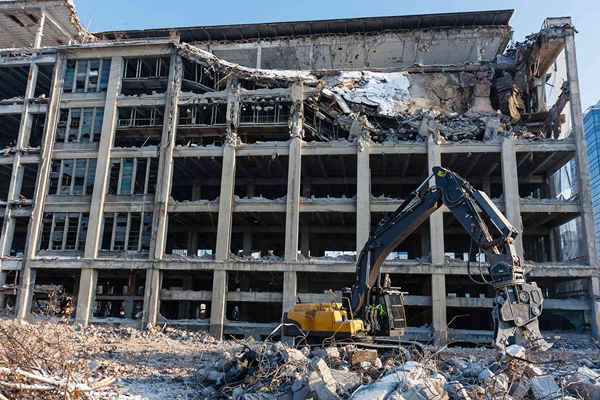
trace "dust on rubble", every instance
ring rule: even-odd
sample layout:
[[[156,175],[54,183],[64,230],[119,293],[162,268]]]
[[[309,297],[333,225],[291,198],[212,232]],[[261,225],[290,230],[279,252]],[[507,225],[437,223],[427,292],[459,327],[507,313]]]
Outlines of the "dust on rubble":
[[[238,400],[365,399],[431,400],[458,399],[468,400],[491,399],[598,399],[600,395],[600,346],[591,337],[573,335],[547,338],[555,343],[554,348],[546,353],[535,353],[517,345],[510,346],[504,354],[485,347],[467,348],[419,346],[381,351],[362,349],[351,343],[330,343],[326,346],[306,346],[290,347],[281,342],[267,342],[250,339],[218,341],[203,332],[165,327],[142,331],[129,327],[101,326],[81,327],[62,322],[44,321],[31,324],[0,320],[0,399],[234,399]]]

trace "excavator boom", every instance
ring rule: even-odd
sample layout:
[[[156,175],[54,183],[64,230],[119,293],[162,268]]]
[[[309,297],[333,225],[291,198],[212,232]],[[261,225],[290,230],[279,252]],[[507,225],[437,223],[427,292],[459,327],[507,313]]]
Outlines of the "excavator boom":
[[[542,311],[543,299],[542,293],[535,283],[529,283],[525,281],[521,258],[516,253],[513,242],[518,232],[484,192],[475,189],[466,181],[455,173],[441,167],[434,167],[431,176],[424,181],[396,211],[380,222],[359,254],[357,261],[355,283],[350,291],[346,291],[345,300],[337,311],[345,313],[340,317],[362,322],[369,334],[389,334],[393,324],[391,318],[393,305],[390,300],[392,292],[381,281],[381,268],[387,256],[437,210],[445,205],[471,238],[474,248],[485,252],[489,277],[487,283],[493,286],[496,292],[493,311],[493,319],[495,323],[495,345],[503,349],[512,337],[544,350],[550,347],[540,334],[538,318]],[[307,310],[311,310],[310,305],[303,304],[303,311],[293,309],[288,312],[288,319],[303,328]],[[326,313],[318,317],[312,317],[311,322],[319,322],[318,318],[325,318],[331,315]],[[354,335],[358,323],[353,330],[348,330],[349,335]],[[436,185],[429,185],[432,178]]]

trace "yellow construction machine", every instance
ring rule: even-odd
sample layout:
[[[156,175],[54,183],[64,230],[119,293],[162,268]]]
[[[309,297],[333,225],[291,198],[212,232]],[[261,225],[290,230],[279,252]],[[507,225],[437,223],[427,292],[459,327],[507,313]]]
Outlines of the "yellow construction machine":
[[[380,222],[361,251],[357,261],[355,282],[352,288],[343,289],[342,303],[320,304],[297,304],[284,315],[284,336],[355,338],[362,337],[401,336],[405,323],[403,293],[397,288],[391,288],[388,279],[381,280],[381,268],[387,256],[425,221],[436,210],[445,205],[471,237],[471,259],[480,251],[485,252],[487,263],[487,283],[495,288],[496,296],[492,313],[495,326],[495,345],[503,349],[512,339],[529,342],[531,346],[544,350],[550,347],[540,334],[538,318],[542,312],[543,298],[541,289],[534,283],[526,282],[521,258],[516,253],[513,242],[518,232],[484,192],[475,189],[456,173],[441,167],[434,167],[432,175],[423,182],[395,212]],[[433,178],[435,185],[429,185]]]

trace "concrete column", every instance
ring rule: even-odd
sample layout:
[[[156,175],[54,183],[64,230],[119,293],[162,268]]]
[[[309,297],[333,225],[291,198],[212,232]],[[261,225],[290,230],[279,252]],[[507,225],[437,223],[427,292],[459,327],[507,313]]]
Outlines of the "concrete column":
[[[92,316],[95,299],[97,279],[98,277],[98,270],[91,268],[85,268],[81,270],[78,294],[76,313],[76,322],[85,326],[88,325]]]
[[[590,278],[589,289],[592,305],[591,315],[591,319],[592,335],[597,338],[600,336],[600,278],[596,276]]]
[[[239,118],[239,82],[230,80],[228,84],[227,129],[227,135],[226,142],[223,148],[223,160],[219,204],[219,210],[217,228],[217,239],[215,261],[224,261],[228,259],[230,250],[232,223],[233,198],[234,194],[235,184],[236,146],[238,141],[237,134],[237,129]]]
[[[504,138],[502,144],[501,160],[502,164],[502,169],[503,189],[505,205],[505,213],[507,218],[520,233],[515,240],[514,245],[519,257],[523,258],[523,227],[521,215],[517,168],[517,163],[514,142],[513,138]]]
[[[169,73],[169,82],[166,94],[168,100],[165,109],[165,117],[162,130],[159,159],[159,164],[157,174],[158,178],[156,189],[153,222],[153,239],[150,246],[154,259],[162,259],[166,244],[168,213],[168,204],[172,185],[173,163],[173,154],[176,141],[176,135],[178,116],[178,103],[181,90],[181,83],[183,75],[183,69],[181,57],[174,53],[171,57]]]
[[[572,29],[570,33],[565,39],[565,52],[567,68],[567,76],[570,88],[570,107],[572,126],[572,135],[574,135],[576,146],[576,159],[578,174],[579,197],[581,208],[581,217],[583,228],[582,236],[583,242],[588,246],[584,250],[589,264],[594,267],[598,267],[598,262],[596,248],[596,237],[594,227],[594,221],[592,209],[590,182],[589,172],[587,160],[587,145],[585,139],[583,124],[583,118],[577,65],[574,32]],[[600,325],[594,329],[600,330]]]
[[[110,173],[110,157],[112,145],[114,141],[117,119],[117,101],[121,88],[121,83],[123,71],[123,57],[112,57],[104,110],[101,135],[99,145],[94,184],[91,201],[89,219],[84,254],[84,258],[96,258],[100,246],[105,197],[108,188]]]
[[[434,343],[439,346],[447,343],[448,334],[446,309],[447,307],[444,267],[445,263],[443,214],[441,209],[430,215],[430,241],[431,261],[433,268],[433,272],[431,277],[432,297],[432,315],[433,335]],[[428,142],[428,175],[434,166],[441,166],[441,156],[439,144],[435,143],[431,135]],[[434,185],[433,180],[429,184]]]
[[[299,217],[301,178],[301,158],[303,131],[303,102],[304,98],[303,89],[303,85],[300,81],[292,85],[290,96],[292,100],[292,107],[290,121],[290,138],[288,177],[286,216],[285,243],[285,261],[296,262],[297,260],[299,237]]]
[[[221,188],[219,202],[219,210],[217,226],[216,261],[224,261],[228,259],[231,245],[232,215],[234,190],[235,184],[235,174],[236,150],[234,146],[230,144],[225,144],[223,151],[223,166],[221,180]]]
[[[297,273],[294,271],[285,271],[283,278],[283,300],[282,309],[283,313],[287,312],[296,304],[297,294]]]
[[[580,234],[583,241],[584,253],[590,266],[599,268],[596,246],[596,238],[591,197],[590,179],[587,161],[587,146],[584,133],[582,107],[581,102],[574,32],[573,28],[565,39],[565,52],[567,68],[567,76],[570,88],[570,107],[572,126],[572,134],[575,138],[576,148],[576,159],[578,174],[579,195],[581,211],[581,223],[577,226],[582,226]],[[596,338],[600,338],[600,288],[599,277],[591,277],[589,290],[592,301],[592,333]]]
[[[210,325],[210,334],[220,340],[223,336],[225,316],[227,292],[227,271],[223,270],[215,270],[213,276],[213,282],[211,306]]]
[[[84,258],[96,259],[100,244],[105,196],[108,186],[110,171],[110,155],[115,133],[117,117],[117,99],[120,92],[123,67],[123,57],[112,57],[105,103],[95,176],[95,182],[92,195],[87,233],[84,251]],[[80,276],[80,280],[77,303],[77,311],[76,318],[77,322],[85,326],[89,323],[95,299],[95,291],[98,272],[91,269],[83,269]]]
[[[40,160],[33,202],[33,207],[29,225],[27,238],[23,260],[17,305],[17,319],[24,320],[30,312],[35,280],[35,272],[30,266],[30,262],[37,253],[43,220],[43,212],[48,189],[52,158],[52,154],[58,120],[64,76],[65,58],[64,54],[58,53],[53,75],[45,129],[40,154]]]
[[[302,147],[302,139],[298,137],[291,138],[289,154],[288,181],[286,211],[285,244],[285,261],[292,262],[297,261],[299,238],[299,224],[300,214],[299,210],[300,204],[301,151]]]
[[[146,269],[146,275],[142,321],[143,328],[148,328],[157,324],[158,320],[160,305],[160,289],[162,285],[162,271],[158,269]]]
[[[154,260],[162,260],[165,250],[168,225],[168,204],[171,190],[173,166],[173,153],[175,145],[178,116],[178,103],[181,90],[181,84],[183,73],[182,58],[174,52],[171,56],[167,90],[166,94],[167,102],[165,106],[165,114],[161,136],[159,160],[153,218],[153,231],[150,246],[150,251]],[[163,272],[158,269],[158,264],[152,263],[152,270],[146,270],[147,275],[150,276],[151,284],[145,287],[143,319],[142,323],[145,328],[157,324],[160,308],[160,291]]]
[[[357,259],[359,254],[369,238],[371,221],[370,210],[370,193],[371,189],[370,180],[370,160],[369,145],[367,141],[360,140],[357,156],[357,190],[356,241],[356,247]]]

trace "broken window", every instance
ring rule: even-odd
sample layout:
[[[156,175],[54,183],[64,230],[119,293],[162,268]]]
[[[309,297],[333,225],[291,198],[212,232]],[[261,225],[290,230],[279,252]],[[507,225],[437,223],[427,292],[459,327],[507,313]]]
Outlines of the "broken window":
[[[80,93],[103,92],[107,90],[111,63],[111,59],[81,59],[79,60],[68,60],[64,78],[64,85],[63,89],[64,93]]]
[[[28,225],[31,217],[15,217],[15,228],[12,240],[11,247],[10,255],[16,257],[22,257],[24,253],[26,242],[27,235],[28,231]]]
[[[96,159],[64,159],[62,160],[53,160],[50,175],[49,195],[72,195],[76,196],[83,195],[91,195],[93,191],[93,187],[95,176]]]
[[[288,120],[290,115],[290,109],[291,103],[269,99],[260,99],[254,102],[248,101],[243,101],[240,106],[240,125],[249,124],[288,124]]]
[[[164,107],[121,107],[118,111],[118,119],[117,132],[115,136],[115,147],[138,147],[148,145],[156,145],[160,143],[164,114]]]
[[[302,156],[301,175],[301,194],[305,199],[316,198],[340,198],[340,201],[346,201],[356,196],[356,192],[357,160],[355,155],[316,155],[314,156]]]
[[[38,72],[35,91],[34,97],[39,98],[48,98],[50,95],[51,86],[53,77],[54,68],[54,64],[38,64]]]
[[[42,113],[37,113],[31,115],[32,121],[32,125],[29,140],[29,147],[40,147],[44,133],[44,131],[46,120],[46,115]]]
[[[166,318],[171,319],[193,319],[208,320],[210,317],[210,302],[211,298],[209,294],[212,289],[213,275],[213,271],[165,271],[162,278],[160,314]],[[171,295],[177,294],[177,299],[181,298],[187,294],[192,295],[194,300],[171,300]],[[199,299],[198,296],[204,294],[207,296],[203,299]]]
[[[13,164],[11,163],[9,164],[0,164],[0,201],[7,201],[10,184],[11,180],[12,172],[12,168]]]
[[[246,257],[250,259],[259,259],[276,261],[281,260],[284,255],[285,243],[285,204],[281,212],[237,212],[233,214],[231,244],[231,253],[241,257]]]
[[[155,190],[158,165],[158,158],[128,158],[126,159],[111,159],[111,165],[109,189],[109,194],[116,195],[136,195],[153,194]]]
[[[330,260],[353,262],[356,254],[356,215],[353,213],[341,212],[302,212],[300,216],[299,251],[306,257],[323,257]]]
[[[211,212],[210,213],[203,212],[199,213],[169,213],[168,218],[168,226],[166,250],[166,254],[182,257],[190,257],[208,259],[213,259],[216,249],[217,227],[218,217],[217,213]]]
[[[196,200],[214,200],[218,198],[220,194],[220,190],[222,167],[222,157],[201,157],[197,158],[174,158],[173,181],[171,188],[171,195],[173,199],[177,201]]]
[[[72,108],[70,109],[61,109],[56,134],[56,143],[95,143],[99,142],[102,128],[103,118],[103,108]]]
[[[89,215],[88,213],[45,213],[43,220],[42,238],[40,245],[40,250],[66,251],[66,250],[77,251],[84,251]]]
[[[248,201],[264,199],[283,199],[287,193],[287,186],[289,158],[286,156],[280,156],[275,155],[266,157],[260,156],[238,157],[236,161],[235,182],[235,195]]]
[[[104,213],[104,219],[102,237],[102,250],[109,252],[121,252],[126,251],[140,253],[147,253],[150,246],[152,218],[152,213],[131,213],[122,212],[118,213]]]
[[[16,67],[0,67],[0,102],[4,102],[9,103],[22,102],[25,95],[29,73],[29,66],[20,66]]]
[[[332,141],[336,140],[347,139],[349,134],[348,130],[341,127],[335,123],[335,119],[305,103],[303,120],[304,126],[304,140],[308,142],[313,141]]]
[[[21,184],[20,193],[20,199],[23,200],[29,199],[29,200],[33,199],[36,187],[37,181],[37,176],[39,165],[38,163],[28,163],[22,165],[23,171],[23,176]]]
[[[134,319],[141,315],[143,308],[143,298],[145,290],[145,270],[99,270],[95,296],[94,318],[125,318]]]
[[[129,95],[136,95],[157,93],[161,93],[166,91],[169,72],[170,61],[169,57],[144,57],[142,58],[126,58],[123,73],[122,90],[122,94]]]
[[[17,144],[21,119],[21,114],[2,114],[0,117],[0,127],[1,131],[0,138],[0,148],[4,148],[15,147]]]
[[[177,135],[177,144],[184,145],[188,145],[195,144],[200,145],[221,144],[224,140],[225,134],[227,107],[227,103],[222,102],[220,103],[207,102],[205,103],[199,103],[183,105],[179,105]]]
[[[183,70],[184,72],[182,84],[182,90],[197,93],[204,93],[212,91],[217,91],[224,90],[226,85],[226,80],[222,78],[216,69],[205,65],[183,59]]]

